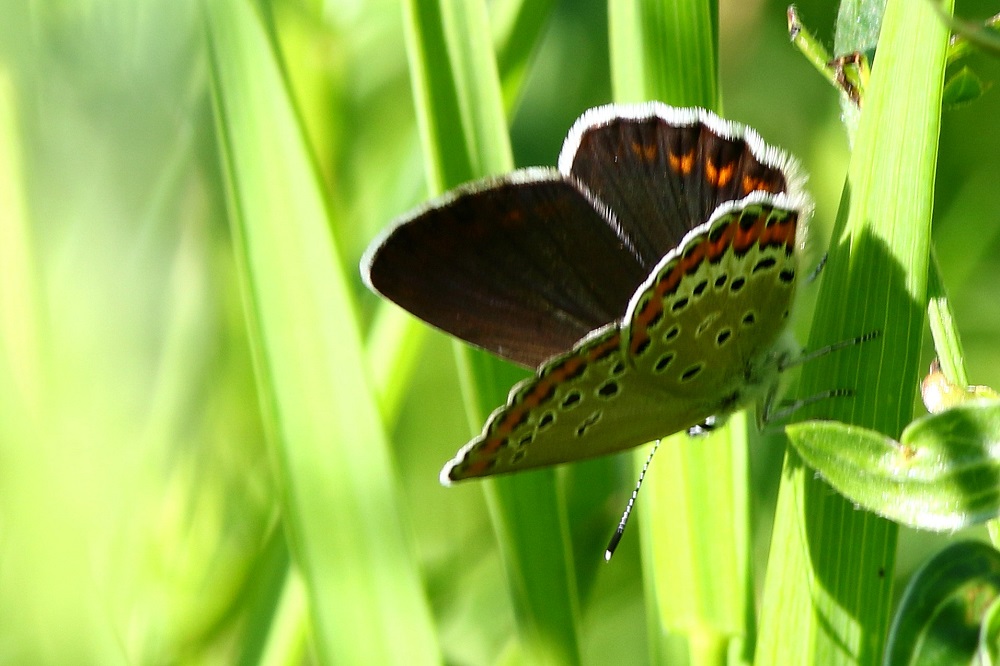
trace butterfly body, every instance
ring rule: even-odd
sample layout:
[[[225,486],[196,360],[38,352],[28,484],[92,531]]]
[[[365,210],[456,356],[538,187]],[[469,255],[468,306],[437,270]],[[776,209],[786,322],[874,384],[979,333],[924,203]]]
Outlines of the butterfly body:
[[[769,398],[782,363],[797,350],[786,330],[795,295],[802,231],[811,207],[791,159],[764,144],[754,132],[702,110],[650,105],[602,107],[585,113],[570,132],[559,159],[559,170],[532,168],[465,187],[402,219],[372,246],[362,264],[368,285],[432,324],[520,364],[536,368],[536,375],[514,386],[504,406],[491,414],[481,435],[469,442],[442,471],[443,483],[549,465],[625,450]]]

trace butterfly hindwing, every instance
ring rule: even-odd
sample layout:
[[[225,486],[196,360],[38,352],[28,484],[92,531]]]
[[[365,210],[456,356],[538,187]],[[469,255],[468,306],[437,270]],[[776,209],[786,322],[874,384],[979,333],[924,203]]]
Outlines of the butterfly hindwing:
[[[759,396],[762,383],[774,380],[781,340],[794,299],[798,265],[796,234],[800,212],[794,201],[763,195],[725,207],[708,223],[690,234],[675,252],[669,253],[635,295],[629,307],[627,352],[638,373],[655,378],[655,383],[668,393],[703,401],[707,409],[726,413]]]
[[[603,455],[633,447],[704,420],[710,413],[701,414],[681,397],[664,394],[649,378],[636,373],[624,354],[622,329],[617,325],[609,325],[584,339],[568,353],[542,364],[535,376],[515,385],[506,404],[491,415],[481,435],[462,448],[442,472],[442,481],[446,484],[463,479],[511,472]]]

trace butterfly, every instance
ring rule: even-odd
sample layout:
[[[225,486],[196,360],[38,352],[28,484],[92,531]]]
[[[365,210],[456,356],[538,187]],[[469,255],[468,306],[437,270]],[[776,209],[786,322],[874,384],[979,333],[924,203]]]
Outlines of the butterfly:
[[[800,350],[787,330],[798,281],[805,228],[813,207],[796,160],[764,142],[754,130],[701,109],[672,107],[656,102],[636,105],[607,105],[587,110],[571,127],[555,168],[533,167],[461,186],[395,221],[366,251],[360,267],[367,286],[436,328],[536,372],[511,388],[506,404],[493,411],[480,434],[459,450],[440,475],[443,483],[558,464],[613,453],[714,422],[747,405],[768,406],[784,363]]]

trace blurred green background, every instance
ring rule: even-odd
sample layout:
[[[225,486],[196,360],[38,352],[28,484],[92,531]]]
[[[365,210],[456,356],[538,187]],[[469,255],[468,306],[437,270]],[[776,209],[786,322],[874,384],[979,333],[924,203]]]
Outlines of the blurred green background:
[[[211,104],[201,3],[192,0],[1,0],[0,5],[0,663],[231,663],[254,652],[246,646],[262,640],[258,615],[272,612],[289,561],[279,510],[279,484],[265,442],[228,225]],[[343,268],[353,282],[363,328],[377,305],[362,286],[355,266],[368,241],[390,220],[426,198],[398,3],[390,0],[260,2],[279,44],[326,189]],[[438,470],[469,435],[448,338],[429,332],[390,439],[444,653],[455,663],[490,663],[511,636],[513,619],[481,489],[474,482],[447,490],[438,484]],[[803,160],[818,204],[811,236],[818,256],[833,225],[849,153],[836,94],[788,42],[784,3],[723,1],[720,11],[720,59],[724,112]],[[959,322],[972,381],[1000,387],[1000,93],[995,88],[974,104],[944,112],[934,221],[938,254]],[[556,3],[510,121],[517,165],[554,164],[565,132],[582,110],[610,100],[605,1],[562,0]],[[570,495],[574,537],[594,583],[584,598],[584,646],[590,660],[643,658],[646,652],[638,548],[628,536],[611,567],[598,564],[634,479],[625,459],[611,478],[594,466],[596,492],[581,484]],[[781,439],[771,438],[752,452],[762,545],[782,454]],[[904,576],[944,538],[904,532],[897,575]],[[829,45],[832,41],[834,2],[799,2],[801,19]],[[986,81],[1000,80],[998,61],[977,55],[970,62]],[[957,14],[982,19],[998,10],[988,2],[964,2]],[[286,662],[313,660],[306,634]],[[809,316],[797,318],[803,340]]]

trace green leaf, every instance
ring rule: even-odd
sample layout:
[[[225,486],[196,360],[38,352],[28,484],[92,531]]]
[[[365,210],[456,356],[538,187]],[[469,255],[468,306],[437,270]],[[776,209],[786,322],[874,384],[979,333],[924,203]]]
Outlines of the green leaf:
[[[969,663],[974,661],[981,644],[995,655],[996,643],[988,638],[996,636],[997,601],[1000,596],[1000,553],[986,544],[968,541],[950,545],[926,562],[913,576],[904,592],[890,631],[883,664],[887,666],[914,666]],[[980,642],[981,626],[986,629],[985,621],[990,629],[983,632],[984,640]]]
[[[943,104],[947,107],[955,107],[970,103],[980,98],[985,92],[986,86],[978,76],[968,67],[964,67],[948,77],[943,94]]]
[[[204,2],[213,98],[222,170],[229,196],[229,216],[247,312],[247,328],[253,344],[258,387],[283,500],[282,510],[295,563],[305,582],[314,640],[322,660],[328,663],[440,663],[437,642],[396,483],[396,478],[363,361],[364,353],[345,272],[336,262],[338,254],[312,157],[265,26],[252,4],[241,0]]]
[[[805,462],[842,494],[860,507],[911,527],[934,530],[954,530],[980,523],[1000,515],[1000,400],[977,400],[916,420],[905,429],[899,442],[870,429],[835,422],[815,421],[800,423],[787,428],[790,440]]]
[[[493,29],[493,40],[497,50],[497,66],[502,87],[505,106],[509,110],[515,106],[516,101],[522,90],[524,80],[541,35],[555,4],[555,0],[505,0],[491,3],[491,25]]]

